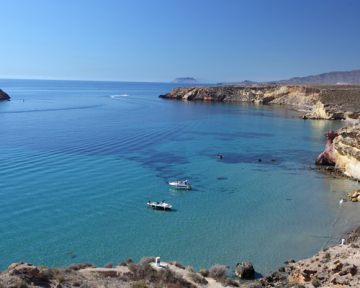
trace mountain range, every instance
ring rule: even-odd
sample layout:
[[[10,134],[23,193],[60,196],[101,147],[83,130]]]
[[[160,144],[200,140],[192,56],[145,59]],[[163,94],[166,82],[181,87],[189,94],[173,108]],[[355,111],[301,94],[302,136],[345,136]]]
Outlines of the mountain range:
[[[356,70],[348,71],[336,71],[319,74],[315,75],[311,75],[302,77],[296,77],[284,80],[273,81],[265,82],[259,82],[247,80],[241,82],[231,83],[225,83],[228,84],[246,85],[267,84],[296,84],[294,85],[303,84],[330,84],[334,85],[339,84],[360,84],[360,69]]]

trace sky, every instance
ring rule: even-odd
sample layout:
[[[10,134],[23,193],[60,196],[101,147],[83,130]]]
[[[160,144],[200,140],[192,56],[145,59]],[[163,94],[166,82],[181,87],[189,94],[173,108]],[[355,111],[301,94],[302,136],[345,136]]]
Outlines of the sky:
[[[57,0],[0,0],[0,78],[53,79],[166,82],[178,77],[194,77],[205,82],[241,81],[247,79],[257,81],[270,81],[331,71],[360,69],[360,1],[356,0]]]

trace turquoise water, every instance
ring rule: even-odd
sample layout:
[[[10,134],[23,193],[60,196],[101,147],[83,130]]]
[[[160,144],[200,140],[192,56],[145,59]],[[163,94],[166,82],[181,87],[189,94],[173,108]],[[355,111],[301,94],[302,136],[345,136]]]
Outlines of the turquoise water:
[[[274,269],[286,259],[307,257],[325,245],[339,241],[339,235],[360,220],[360,206],[348,202],[339,208],[339,199],[359,184],[347,180],[333,179],[310,169],[314,159],[324,146],[323,132],[342,126],[340,122],[300,120],[295,112],[280,107],[233,104],[215,104],[182,102],[158,99],[158,95],[168,91],[175,85],[152,83],[0,80],[0,87],[12,95],[12,101],[0,103],[0,252],[0,268],[5,269],[11,262],[24,261],[45,265],[61,266],[76,262],[90,262],[103,265],[109,262],[117,263],[129,257],[137,260],[146,255],[160,256],[165,260],[176,260],[196,268],[221,263],[231,266],[242,260],[251,260],[259,272],[265,273]],[[148,209],[145,204],[149,200],[168,200],[177,209],[168,213]],[[177,178],[190,180],[195,188],[191,191],[174,191],[168,188],[166,181]],[[219,152],[225,155],[221,161],[214,156]]]

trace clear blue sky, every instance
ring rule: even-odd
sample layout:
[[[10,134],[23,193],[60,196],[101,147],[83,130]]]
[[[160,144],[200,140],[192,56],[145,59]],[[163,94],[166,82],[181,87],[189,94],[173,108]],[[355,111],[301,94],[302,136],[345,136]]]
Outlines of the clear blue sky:
[[[175,77],[192,76],[207,81],[273,80],[337,70],[348,70],[360,68],[360,1],[355,0],[135,0],[0,0],[0,78],[88,79],[130,81],[170,81]]]

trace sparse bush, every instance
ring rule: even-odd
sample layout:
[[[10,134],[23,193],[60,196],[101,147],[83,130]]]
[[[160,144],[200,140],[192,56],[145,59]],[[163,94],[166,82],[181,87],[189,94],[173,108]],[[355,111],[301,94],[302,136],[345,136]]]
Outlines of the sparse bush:
[[[209,275],[209,270],[205,268],[201,268],[199,271],[200,274],[204,277],[208,277]]]
[[[111,263],[107,263],[104,267],[105,268],[113,268],[113,264],[110,262]]]
[[[319,279],[316,278],[312,280],[311,284],[315,287],[320,287],[321,285],[321,283]]]
[[[89,263],[80,263],[76,264],[73,264],[69,266],[70,271],[71,270],[75,270],[75,271],[87,268],[95,268],[97,267],[93,264]]]
[[[155,261],[155,257],[144,257],[140,260],[139,265],[143,266],[141,265],[147,265],[151,263],[154,263]]]
[[[63,272],[63,271],[57,269],[53,269],[52,274],[53,274],[53,278],[57,281],[58,284],[64,283],[65,281],[65,276]]]
[[[25,280],[22,279],[18,277],[14,278],[16,277],[10,279],[10,281],[5,285],[0,287],[5,287],[22,288],[27,288],[29,287],[25,281]],[[0,285],[2,284],[1,282]]]
[[[73,282],[72,285],[72,286],[77,287],[78,287],[82,286],[82,282],[81,281],[77,281],[77,280]]]
[[[209,269],[209,275],[212,279],[213,278],[217,280],[220,280],[225,278],[227,273],[227,267],[224,265],[217,264],[213,266]]]
[[[145,282],[146,281],[138,281],[132,284],[132,288],[148,288],[148,287]]]
[[[324,255],[324,260],[327,262],[331,260],[331,254],[328,252],[327,251]]]
[[[187,266],[186,269],[188,272],[195,272],[195,271],[192,266]]]
[[[208,281],[202,276],[198,274],[193,272],[189,272],[189,278],[193,281],[198,284],[204,285],[208,284]]]
[[[181,269],[185,269],[185,265],[184,267],[181,263],[175,261],[174,263],[173,261],[173,265]]]
[[[240,286],[239,282],[235,280],[230,278],[226,278],[223,283],[225,287],[226,286],[235,287],[240,287]]]

